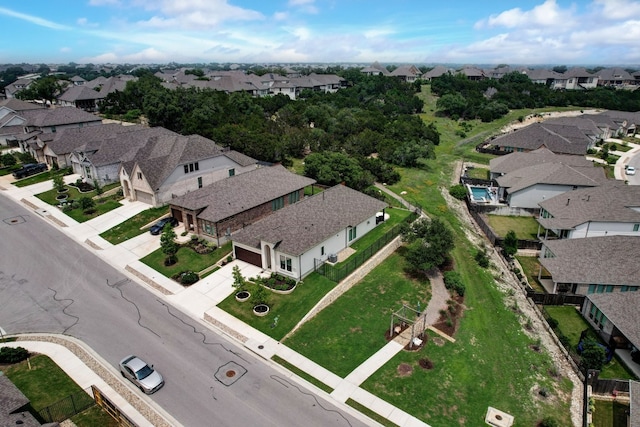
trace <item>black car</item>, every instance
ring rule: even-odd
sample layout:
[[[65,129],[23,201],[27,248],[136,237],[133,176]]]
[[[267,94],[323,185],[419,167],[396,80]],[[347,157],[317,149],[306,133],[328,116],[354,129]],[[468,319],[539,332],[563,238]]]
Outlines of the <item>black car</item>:
[[[13,172],[13,176],[17,179],[19,179],[33,175],[37,173],[43,172],[49,169],[45,163],[39,163],[37,164],[33,163],[31,164],[25,164],[19,169]]]
[[[178,225],[178,220],[173,217],[167,217],[162,219],[161,219],[153,225],[150,229],[150,233],[153,235],[157,235],[161,233],[163,231],[164,227],[167,223],[171,224],[171,227],[174,227]]]

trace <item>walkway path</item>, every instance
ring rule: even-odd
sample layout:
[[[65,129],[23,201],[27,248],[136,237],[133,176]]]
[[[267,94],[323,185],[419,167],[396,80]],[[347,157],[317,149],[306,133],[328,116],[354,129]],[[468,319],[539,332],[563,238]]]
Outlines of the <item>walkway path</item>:
[[[406,345],[399,339],[391,341],[362,364],[346,377],[342,378],[218,308],[217,304],[233,292],[232,267],[238,265],[245,277],[253,277],[262,273],[261,269],[238,260],[231,263],[188,288],[184,288],[140,262],[141,258],[159,247],[159,237],[145,233],[118,245],[113,245],[101,238],[99,234],[147,208],[144,203],[123,201],[123,206],[84,223],[79,223],[65,215],[62,211],[39,200],[35,195],[52,188],[51,181],[23,188],[11,185],[12,177],[0,177],[0,191],[5,195],[23,204],[109,263],[120,269],[138,283],[151,287],[158,296],[194,318],[204,320],[213,327],[236,340],[279,370],[284,369],[270,360],[275,354],[333,389],[329,396],[337,402],[344,402],[351,399],[402,427],[424,426],[428,425],[359,387],[367,378],[394,357]],[[427,320],[427,324],[432,324],[438,319],[440,309],[446,306],[448,295],[440,275],[431,277],[432,297],[423,314]],[[302,383],[319,395],[325,392],[293,374],[288,373],[291,379]],[[46,352],[48,348],[25,339],[16,344]],[[69,364],[74,366],[78,363],[77,359],[68,355],[56,361],[63,367]],[[416,210],[413,206],[381,185],[382,190],[400,200],[408,209]],[[135,410],[124,404],[125,409],[138,418],[142,412],[149,421],[146,411]],[[107,395],[114,399],[122,399],[116,390],[107,390]],[[106,372],[115,370],[103,361],[97,361]],[[157,414],[162,409],[150,407],[149,411]],[[69,176],[64,179],[69,182],[76,180],[77,176]],[[343,405],[344,411],[355,412],[351,407]],[[89,381],[99,381],[96,376]],[[355,416],[364,417],[359,412]]]

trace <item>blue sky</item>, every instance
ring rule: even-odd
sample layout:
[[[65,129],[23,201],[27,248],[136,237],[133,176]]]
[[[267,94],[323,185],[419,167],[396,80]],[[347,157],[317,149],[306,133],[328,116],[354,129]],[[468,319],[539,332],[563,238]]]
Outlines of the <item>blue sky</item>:
[[[332,62],[365,63],[373,62],[485,64],[640,65],[640,1],[622,0],[536,0],[490,1],[442,0],[88,0],[0,0],[0,62],[90,63],[243,62]]]

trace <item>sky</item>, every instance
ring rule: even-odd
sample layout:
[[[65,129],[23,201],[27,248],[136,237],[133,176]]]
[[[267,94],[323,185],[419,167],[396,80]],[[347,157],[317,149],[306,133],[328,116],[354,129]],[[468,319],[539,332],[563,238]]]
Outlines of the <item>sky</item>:
[[[0,0],[0,63],[169,63],[347,63],[364,64],[376,61],[383,63],[431,64],[588,65],[640,65],[640,0],[471,0],[110,0]]]

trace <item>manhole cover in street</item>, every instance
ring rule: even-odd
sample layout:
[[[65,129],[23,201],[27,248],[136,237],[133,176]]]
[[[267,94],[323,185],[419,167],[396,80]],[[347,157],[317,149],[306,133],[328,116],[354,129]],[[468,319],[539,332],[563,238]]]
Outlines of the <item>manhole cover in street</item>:
[[[25,221],[25,220],[22,216],[19,216],[10,218],[4,220],[4,222],[10,225],[14,225],[24,223]]]
[[[247,371],[244,367],[234,362],[229,362],[217,369],[214,376],[218,381],[225,385],[229,386],[231,385],[244,375]]]

